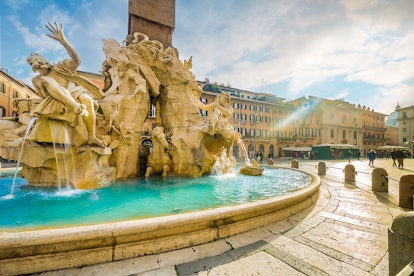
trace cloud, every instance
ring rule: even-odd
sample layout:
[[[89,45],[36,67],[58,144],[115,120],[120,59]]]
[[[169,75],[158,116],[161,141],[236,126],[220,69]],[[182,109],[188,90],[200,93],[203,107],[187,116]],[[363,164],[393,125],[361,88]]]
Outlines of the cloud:
[[[411,0],[389,1],[354,0],[334,1],[316,1],[220,0],[196,1],[176,0],[176,27],[173,37],[173,45],[178,48],[181,60],[193,56],[193,72],[199,81],[205,78],[246,90],[261,91],[264,82],[268,93],[273,93],[288,100],[303,96],[307,93],[343,96],[348,102],[376,105],[375,101],[366,99],[370,97],[384,103],[394,100],[386,91],[391,91],[410,99],[413,84],[414,34],[412,11],[414,4]],[[61,2],[41,8],[34,24],[19,22],[18,13],[9,17],[29,47],[47,55],[52,62],[68,57],[66,52],[59,43],[45,36],[47,32],[43,25],[49,21],[64,22],[67,39],[80,54],[82,61],[80,70],[98,72],[105,57],[102,51],[102,38],[113,38],[121,43],[127,34],[128,0],[90,0],[79,2]],[[378,109],[387,106],[383,104]]]
[[[409,9],[414,5],[408,1],[399,1],[395,3],[372,1],[346,1],[340,2],[294,1],[280,5],[280,1],[265,1],[257,4],[253,1],[243,1],[243,5],[238,9],[228,9],[227,4],[223,7],[214,1],[209,1],[210,7],[200,7],[201,13],[194,12],[194,17],[188,15],[184,18],[196,24],[181,22],[179,26],[186,25],[185,32],[178,34],[179,38],[184,38],[184,43],[179,45],[180,52],[187,56],[193,55],[193,73],[199,78],[207,77],[220,83],[231,83],[233,87],[256,91],[260,91],[261,79],[265,79],[268,87],[277,87],[278,83],[289,82],[283,96],[291,99],[328,80],[342,76],[345,82],[341,85],[332,88],[332,93],[342,93],[333,90],[343,91],[344,85],[359,82],[376,87],[377,91],[412,81],[414,53],[413,46],[413,20]],[[362,91],[349,90],[345,96],[357,103]],[[212,6],[216,8],[218,16],[211,16]],[[280,95],[281,91],[272,91]],[[346,9],[341,9],[341,3]],[[184,37],[184,33],[191,36]]]

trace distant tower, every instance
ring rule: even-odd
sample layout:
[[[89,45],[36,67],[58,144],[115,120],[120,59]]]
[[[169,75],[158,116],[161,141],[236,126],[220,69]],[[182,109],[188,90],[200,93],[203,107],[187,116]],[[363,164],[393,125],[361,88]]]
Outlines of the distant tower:
[[[157,40],[167,46],[172,46],[172,37],[175,26],[175,0],[129,0],[128,13],[129,13],[128,24],[128,34],[130,35],[136,32],[140,32],[148,35],[151,40]]]

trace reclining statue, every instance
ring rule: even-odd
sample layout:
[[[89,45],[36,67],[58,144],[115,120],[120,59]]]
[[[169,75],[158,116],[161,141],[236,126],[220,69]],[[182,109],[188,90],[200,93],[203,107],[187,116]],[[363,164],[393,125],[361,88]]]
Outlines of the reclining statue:
[[[95,121],[96,123],[95,104],[93,97],[100,99],[104,96],[103,92],[87,79],[80,76],[76,71],[80,64],[81,60],[77,53],[66,39],[63,33],[63,25],[53,24],[50,23],[45,27],[52,33],[47,36],[58,41],[64,46],[71,58],[59,62],[55,65],[51,65],[44,57],[39,54],[33,53],[27,58],[27,62],[31,65],[33,71],[40,73],[32,79],[35,90],[43,100],[33,112],[37,115],[43,115],[47,117],[56,118],[68,112],[73,112],[78,115],[80,115],[85,123],[88,133],[87,144],[105,147],[104,143],[96,137]]]

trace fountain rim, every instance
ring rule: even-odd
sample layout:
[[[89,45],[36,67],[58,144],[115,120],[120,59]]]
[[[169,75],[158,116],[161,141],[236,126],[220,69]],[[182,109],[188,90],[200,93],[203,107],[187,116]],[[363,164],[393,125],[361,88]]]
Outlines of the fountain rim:
[[[115,261],[175,250],[205,243],[262,227],[295,214],[315,204],[319,196],[320,177],[314,174],[297,169],[275,166],[266,166],[273,168],[280,168],[300,171],[310,176],[311,180],[307,186],[283,195],[245,203],[192,212],[156,217],[89,225],[19,231],[19,230],[4,231],[0,233],[0,266],[14,274],[32,273]],[[50,261],[44,263],[45,258]],[[23,265],[16,266],[17,262]]]

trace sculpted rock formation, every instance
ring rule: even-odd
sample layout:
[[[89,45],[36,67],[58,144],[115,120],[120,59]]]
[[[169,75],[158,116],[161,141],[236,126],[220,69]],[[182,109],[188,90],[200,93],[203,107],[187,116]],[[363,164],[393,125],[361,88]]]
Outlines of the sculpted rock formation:
[[[51,66],[41,55],[33,54],[27,59],[34,71],[39,73],[32,81],[37,92],[42,98],[41,102],[22,100],[17,100],[19,123],[0,124],[15,129],[24,129],[31,117],[38,117],[27,138],[21,163],[23,167],[22,174],[32,185],[56,185],[56,178],[66,179],[74,186],[80,188],[94,188],[110,184],[113,180],[139,176],[143,157],[147,163],[146,178],[153,174],[197,177],[211,173],[213,166],[220,162],[224,171],[234,167],[235,160],[231,153],[231,149],[240,136],[227,121],[233,112],[229,94],[221,93],[214,103],[206,104],[201,103],[200,98],[202,91],[191,72],[191,59],[183,62],[179,60],[177,50],[170,47],[164,47],[160,42],[151,40],[144,34],[136,33],[121,45],[113,39],[103,40],[103,50],[106,56],[101,73],[104,77],[105,86],[103,92],[90,82],[77,74],[76,69],[80,63],[80,59],[76,52],[63,36],[63,26],[55,23],[46,26],[51,33],[47,36],[60,42],[65,48],[71,58]],[[141,133],[152,104],[156,110],[156,124],[152,132],[152,150],[149,154],[140,143]],[[5,149],[11,145],[6,143],[0,149],[0,155],[10,159],[17,159],[16,152],[6,153]],[[208,119],[200,114],[200,109],[211,111],[212,117]],[[16,136],[23,137],[20,131]]]

